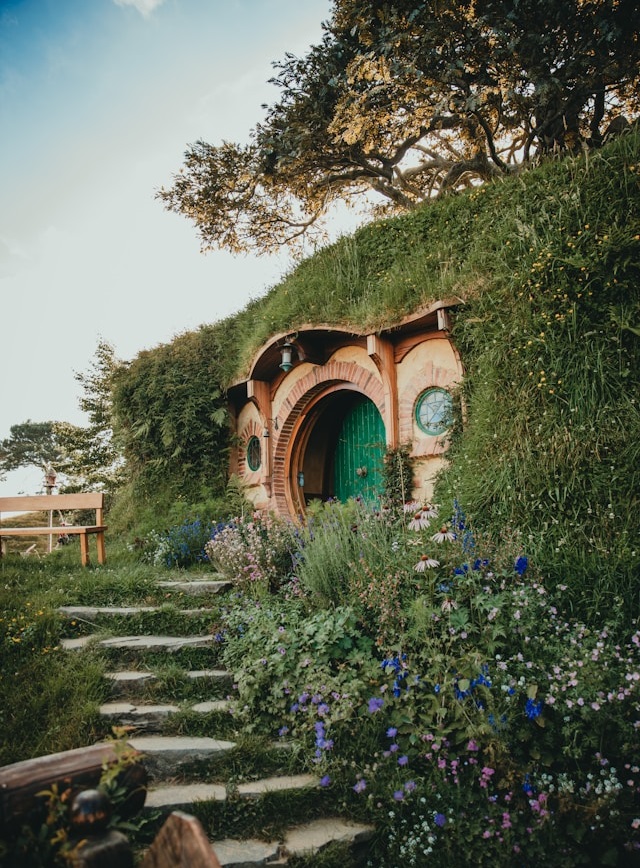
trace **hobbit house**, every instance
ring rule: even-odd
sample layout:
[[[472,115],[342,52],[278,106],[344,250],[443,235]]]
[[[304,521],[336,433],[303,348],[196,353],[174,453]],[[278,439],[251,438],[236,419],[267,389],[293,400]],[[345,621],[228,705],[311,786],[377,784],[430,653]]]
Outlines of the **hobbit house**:
[[[400,323],[371,334],[329,325],[307,325],[295,331],[274,336],[254,356],[247,379],[234,383],[228,392],[238,445],[230,468],[241,477],[248,498],[258,510],[272,510],[284,516],[302,515],[310,501],[356,497],[375,502],[382,490],[382,463],[385,450],[408,444],[414,461],[413,497],[429,499],[435,474],[442,465],[451,415],[451,391],[463,376],[460,359],[448,335],[450,303],[440,301],[403,319]]]

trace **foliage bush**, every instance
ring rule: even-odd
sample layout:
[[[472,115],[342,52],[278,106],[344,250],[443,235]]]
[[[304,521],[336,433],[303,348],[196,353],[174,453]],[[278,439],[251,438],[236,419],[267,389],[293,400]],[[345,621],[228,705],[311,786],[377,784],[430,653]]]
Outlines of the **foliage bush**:
[[[206,556],[219,571],[239,587],[257,596],[276,589],[290,576],[293,564],[292,559],[297,547],[296,532],[292,524],[270,514],[257,512],[252,515],[238,518],[219,530],[205,546]]]
[[[208,561],[206,546],[216,534],[221,532],[225,526],[224,523],[214,524],[197,518],[191,521],[186,521],[163,532],[152,531],[145,541],[144,559],[158,566],[185,568],[200,563]]]
[[[596,628],[570,616],[566,587],[549,588],[523,551],[521,535],[505,530],[502,541],[486,543],[468,524],[458,505],[448,522],[415,503],[402,519],[376,514],[354,503],[325,508],[338,536],[347,528],[350,554],[344,556],[339,596],[319,595],[302,580],[250,607],[241,599],[227,614],[224,656],[237,678],[236,713],[265,735],[299,738],[324,785],[350,811],[373,819],[380,833],[371,865],[504,865],[541,863],[556,866],[633,864],[640,848],[640,627],[629,628],[623,612],[614,612]],[[396,576],[382,565],[392,557],[398,573],[396,608],[369,619],[358,582],[344,581],[343,573],[355,574],[353,551],[367,561],[381,599]],[[300,567],[325,560],[329,534],[308,534]]]

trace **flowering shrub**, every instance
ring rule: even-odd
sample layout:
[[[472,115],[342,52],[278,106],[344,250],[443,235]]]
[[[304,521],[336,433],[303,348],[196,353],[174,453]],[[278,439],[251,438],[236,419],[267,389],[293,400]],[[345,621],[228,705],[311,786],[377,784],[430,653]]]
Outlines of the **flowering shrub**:
[[[269,590],[275,590],[289,578],[292,568],[292,558],[298,546],[293,525],[272,515],[257,512],[250,517],[236,519],[218,533],[205,547],[207,557],[225,576],[240,587],[259,595]]]
[[[339,572],[339,552],[327,570],[341,579],[337,605],[309,614],[308,607],[329,601],[308,578],[303,565],[316,564],[314,575],[320,577],[321,556],[332,543],[329,531],[307,530],[299,585],[307,595],[286,604],[281,595],[249,621],[243,609],[241,632],[230,630],[225,654],[238,675],[238,708],[267,733],[292,736],[308,749],[309,764],[318,770],[322,785],[375,820],[381,835],[371,865],[530,865],[631,864],[640,851],[640,629],[623,634],[615,622],[590,626],[563,613],[561,585],[551,595],[523,552],[517,534],[509,533],[501,549],[493,544],[490,560],[459,509],[445,522],[431,506],[412,504],[401,524],[390,516],[331,508],[340,535],[347,528],[348,548]],[[371,660],[366,649],[378,648],[378,662]]]
[[[239,603],[228,610],[225,618],[226,632],[222,655],[224,664],[235,673],[236,682],[233,713],[250,728],[281,735],[295,728],[298,735],[310,736],[316,732],[316,724],[321,721],[328,728],[332,719],[345,719],[353,715],[353,707],[369,691],[368,682],[375,672],[375,663],[371,657],[372,642],[361,634],[352,610],[345,608],[311,614],[299,599],[280,600],[273,605],[260,601],[248,602],[242,597]],[[328,702],[333,706],[330,716]],[[339,701],[341,710],[334,704]]]
[[[208,541],[223,529],[223,524],[215,524],[197,519],[191,521],[186,521],[163,532],[152,532],[147,542],[144,558],[155,565],[184,568],[194,564],[207,561],[208,557],[205,548]]]

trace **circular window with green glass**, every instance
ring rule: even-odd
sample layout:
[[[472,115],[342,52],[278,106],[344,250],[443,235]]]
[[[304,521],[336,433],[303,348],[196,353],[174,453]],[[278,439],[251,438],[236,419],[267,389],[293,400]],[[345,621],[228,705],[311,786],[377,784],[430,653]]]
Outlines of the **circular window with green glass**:
[[[256,436],[251,436],[247,444],[247,449],[246,453],[248,466],[251,471],[257,471],[261,465],[261,444],[259,438]]]
[[[453,405],[451,394],[447,391],[441,388],[434,387],[426,390],[418,397],[415,408],[415,417],[420,430],[429,435],[442,435],[451,426]]]

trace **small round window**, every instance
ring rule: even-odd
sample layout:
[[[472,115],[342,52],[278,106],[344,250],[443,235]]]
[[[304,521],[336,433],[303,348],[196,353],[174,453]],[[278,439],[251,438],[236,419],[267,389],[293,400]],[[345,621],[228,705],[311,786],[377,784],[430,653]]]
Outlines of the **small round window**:
[[[257,471],[261,465],[261,446],[259,438],[256,436],[251,436],[247,445],[247,453],[246,451],[248,465],[251,471]]]
[[[452,411],[453,407],[451,395],[448,391],[440,388],[431,388],[421,393],[416,403],[415,415],[418,426],[423,432],[429,435],[439,435],[444,433],[450,426],[452,422]]]

